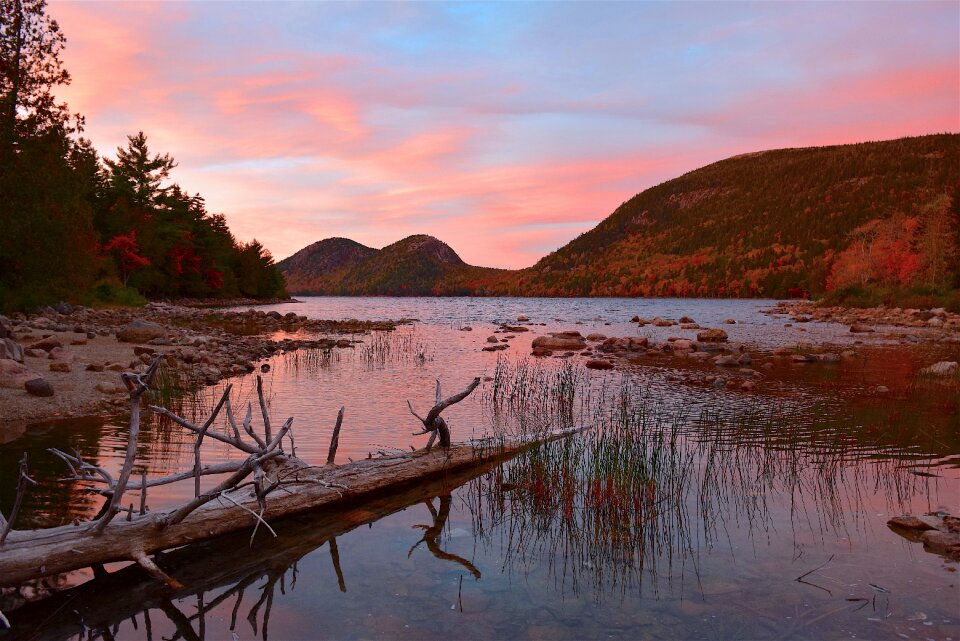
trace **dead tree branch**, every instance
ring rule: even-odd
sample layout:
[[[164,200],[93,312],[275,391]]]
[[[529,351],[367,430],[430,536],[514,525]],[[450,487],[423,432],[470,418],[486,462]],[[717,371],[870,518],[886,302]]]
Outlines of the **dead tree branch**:
[[[95,530],[97,534],[102,533],[107,524],[119,513],[121,501],[131,474],[135,460],[140,426],[140,398],[149,389],[158,370],[162,357],[158,356],[153,361],[144,374],[124,373],[121,377],[129,392],[131,416],[129,426],[127,449],[123,466],[111,497],[108,508],[97,524]]]
[[[29,485],[37,485],[37,482],[28,475],[27,458],[26,452],[24,452],[20,462],[19,469],[16,493],[13,506],[10,514],[9,519],[4,519],[0,513],[0,546],[2,546],[13,526],[22,505],[22,502]]]
[[[421,432],[413,433],[414,436],[432,433],[425,449],[430,449],[438,436],[442,448],[449,448],[451,443],[449,427],[441,415],[445,409],[463,400],[473,392],[480,383],[480,378],[476,377],[463,391],[442,401],[440,382],[438,379],[435,393],[436,403],[430,410],[425,418],[419,416],[413,408],[409,400],[407,402],[410,412],[423,423],[424,428]]]
[[[333,431],[326,461],[327,465],[334,465],[336,454],[339,443],[339,437],[345,410],[345,406],[342,406],[338,413],[335,426]]]

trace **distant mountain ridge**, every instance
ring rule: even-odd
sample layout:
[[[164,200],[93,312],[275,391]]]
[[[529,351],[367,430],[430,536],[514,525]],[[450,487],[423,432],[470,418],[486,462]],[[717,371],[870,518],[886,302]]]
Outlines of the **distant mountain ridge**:
[[[379,250],[342,238],[331,238],[319,241],[301,250],[277,264],[287,280],[289,291],[302,294],[307,293],[329,295],[470,295],[476,293],[476,289],[462,284],[477,279],[496,279],[507,271],[470,266],[447,244],[429,235],[412,235]]]
[[[411,236],[378,251],[343,238],[327,239],[311,245],[278,264],[292,293],[405,295],[646,296],[784,296],[807,292],[816,296],[828,290],[913,287],[919,290],[942,291],[960,286],[960,224],[956,194],[960,179],[960,134],[935,135],[838,146],[773,150],[743,154],[705,166],[635,195],[594,228],[524,270],[502,270],[466,265],[451,247],[431,236]]]

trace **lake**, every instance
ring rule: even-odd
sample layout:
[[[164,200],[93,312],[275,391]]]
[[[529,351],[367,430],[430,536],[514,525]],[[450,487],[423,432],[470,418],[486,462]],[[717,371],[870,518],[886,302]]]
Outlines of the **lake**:
[[[960,596],[956,565],[889,530],[891,516],[939,511],[960,514],[960,424],[957,385],[918,378],[919,369],[937,359],[960,360],[959,347],[852,335],[844,325],[800,323],[762,313],[774,300],[385,298],[306,297],[302,303],[262,308],[332,319],[416,319],[392,331],[359,336],[353,348],[278,353],[263,376],[274,421],[293,416],[297,455],[308,462],[323,462],[338,409],[346,407],[338,462],[425,445],[407,401],[423,414],[432,404],[437,379],[448,396],[479,375],[485,380],[473,395],[444,413],[455,439],[569,425],[592,425],[582,436],[535,450],[503,464],[413,487],[337,515],[307,514],[273,524],[278,536],[245,532],[163,554],[163,563],[186,587],[177,594],[119,563],[97,578],[87,570],[5,592],[0,604],[15,626],[0,639],[368,639],[622,639],[655,638],[758,639],[960,639]],[[52,483],[66,471],[45,448],[75,448],[96,463],[117,471],[125,448],[125,418],[42,423],[0,447],[0,511],[9,512],[19,455],[26,450],[40,487],[29,495],[21,525],[45,526],[92,518],[101,503],[78,485]],[[718,367],[653,354],[614,371],[587,370],[580,356],[532,358],[530,343],[545,332],[571,330],[615,336],[695,338],[697,331],[632,323],[633,317],[692,318],[703,327],[724,327],[734,347],[754,355],[753,393],[716,384]],[[154,477],[191,467],[193,439],[167,422],[150,421],[143,430],[138,462]],[[174,408],[196,418],[209,411],[229,382],[236,407],[257,401],[253,374],[202,390]],[[763,369],[774,348],[800,344],[854,353],[836,363],[798,364],[782,361]],[[150,490],[147,503],[154,509],[176,504],[193,493],[189,483]],[[239,458],[239,453],[207,440],[204,463]],[[527,332],[501,331],[523,314]],[[509,348],[487,353],[490,335]]]

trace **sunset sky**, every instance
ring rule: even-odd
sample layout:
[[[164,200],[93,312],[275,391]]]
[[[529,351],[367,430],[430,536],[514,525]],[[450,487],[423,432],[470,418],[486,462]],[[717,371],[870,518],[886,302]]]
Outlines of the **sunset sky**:
[[[446,241],[470,264],[522,268],[592,227],[638,191],[711,162],[742,152],[781,147],[833,144],[960,130],[960,3],[941,3],[513,3],[493,4],[307,3],[123,3],[51,1],[49,10],[69,38],[64,60],[75,81],[58,93],[87,118],[86,135],[109,157],[129,133],[145,130],[155,151],[170,152],[180,163],[173,176],[185,189],[205,195],[210,211],[224,214],[239,240],[260,239],[279,259],[322,237],[345,236],[378,248],[413,233],[429,233]]]

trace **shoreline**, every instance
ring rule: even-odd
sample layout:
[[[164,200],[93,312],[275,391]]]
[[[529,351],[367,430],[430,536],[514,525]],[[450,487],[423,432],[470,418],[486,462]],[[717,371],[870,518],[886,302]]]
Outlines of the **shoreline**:
[[[349,349],[371,331],[391,331],[398,325],[392,321],[331,321],[311,319],[292,312],[284,314],[259,310],[223,311],[202,307],[188,307],[163,303],[151,303],[143,307],[106,310],[77,307],[64,314],[51,310],[28,316],[20,314],[0,318],[0,407],[3,421],[0,425],[0,443],[13,439],[30,424],[69,418],[112,415],[126,407],[128,395],[120,380],[120,372],[140,369],[159,355],[164,358],[164,389],[181,393],[255,371],[258,362],[270,356],[303,348]],[[33,395],[25,389],[26,381],[40,378],[49,383],[51,395]]]

